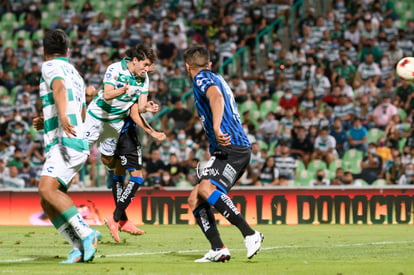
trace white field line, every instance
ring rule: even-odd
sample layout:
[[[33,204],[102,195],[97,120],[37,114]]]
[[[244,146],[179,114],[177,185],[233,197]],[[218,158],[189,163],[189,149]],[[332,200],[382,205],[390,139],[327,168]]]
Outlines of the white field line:
[[[202,253],[206,251],[205,249],[203,250],[190,250],[168,251],[146,252],[124,253],[118,254],[114,254],[96,255],[95,258],[106,257],[127,257],[134,256],[157,255],[161,255],[175,253],[181,254],[188,253]],[[323,246],[329,248],[343,247],[366,246],[389,245],[414,243],[414,240],[409,240],[405,241],[386,241],[378,242],[360,243],[340,244],[329,246]],[[283,246],[262,247],[261,250],[269,250],[292,249],[298,249],[303,248],[307,249],[320,247],[322,246],[310,246],[288,245]],[[35,261],[37,258],[19,258],[21,259],[0,260],[0,263],[13,263],[22,262]],[[237,248],[239,249],[231,249],[231,251],[243,251],[246,249]],[[1,270],[0,273],[4,273]]]

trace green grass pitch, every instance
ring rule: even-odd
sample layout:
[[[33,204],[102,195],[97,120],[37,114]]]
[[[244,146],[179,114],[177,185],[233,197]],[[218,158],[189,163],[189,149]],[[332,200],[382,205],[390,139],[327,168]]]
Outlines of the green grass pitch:
[[[412,225],[259,225],[253,227],[266,235],[260,252],[251,260],[247,259],[242,237],[237,228],[230,226],[219,226],[222,238],[232,254],[231,261],[224,263],[193,263],[195,259],[204,255],[210,247],[197,226],[181,225],[166,225],[156,226],[146,225],[141,227],[147,232],[143,236],[133,236],[120,232],[121,243],[116,243],[112,240],[106,227],[93,227],[101,231],[103,238],[99,245],[97,255],[92,263],[80,263],[69,265],[62,265],[58,263],[65,258],[70,248],[52,227],[14,227],[4,226],[0,227],[0,274],[83,274],[120,274],[124,275],[135,274],[235,274],[239,275],[250,274],[394,274],[414,274],[414,237]]]

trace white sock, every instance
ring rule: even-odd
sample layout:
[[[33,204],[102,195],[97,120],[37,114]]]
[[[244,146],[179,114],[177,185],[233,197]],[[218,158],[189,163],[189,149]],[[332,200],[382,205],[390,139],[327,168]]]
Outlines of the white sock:
[[[64,224],[60,226],[57,230],[60,233],[61,237],[62,235],[67,242],[75,249],[82,249],[82,245],[81,240],[73,228],[69,223],[64,223]]]
[[[77,214],[70,218],[68,222],[79,237],[82,239],[89,235],[93,232],[91,228],[86,223],[82,217],[78,212]]]

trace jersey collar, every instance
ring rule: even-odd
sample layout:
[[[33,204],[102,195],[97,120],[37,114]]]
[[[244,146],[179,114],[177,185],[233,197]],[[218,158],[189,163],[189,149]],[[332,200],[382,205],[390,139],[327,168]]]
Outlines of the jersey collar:
[[[52,59],[55,60],[61,60],[67,62],[69,62],[68,58],[64,57],[56,57]]]
[[[124,57],[121,61],[121,65],[123,69],[128,69],[127,65],[127,61],[128,62],[132,60],[130,57]]]

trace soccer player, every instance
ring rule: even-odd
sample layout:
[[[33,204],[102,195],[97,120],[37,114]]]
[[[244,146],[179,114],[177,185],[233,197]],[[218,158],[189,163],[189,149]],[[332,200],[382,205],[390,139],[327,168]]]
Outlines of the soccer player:
[[[147,72],[151,70],[153,65],[157,58],[155,51],[147,46],[139,44],[134,48],[126,50],[126,57],[121,60],[110,65],[105,72],[103,83],[103,88],[88,106],[86,117],[84,137],[88,142],[90,146],[97,142],[101,157],[102,163],[111,171],[114,166],[114,155],[119,134],[124,124],[125,119],[129,114],[133,121],[138,123],[139,112],[158,112],[158,105],[151,101],[147,101],[149,86],[149,80]],[[164,133],[153,131],[150,136],[157,138]]]
[[[45,61],[42,65],[42,76],[40,86],[40,96],[42,100],[44,137],[46,157],[41,174],[39,186],[39,192],[41,199],[41,206],[58,231],[73,247],[67,260],[61,263],[73,263],[81,261],[89,262],[93,259],[97,249],[97,232],[86,224],[70,197],[66,194],[70,181],[84,164],[89,154],[89,148],[87,142],[82,139],[85,113],[85,84],[75,67],[68,62],[69,50],[68,51],[69,37],[62,30],[53,30],[46,34],[43,40]]]
[[[232,92],[229,86],[221,76],[211,72],[211,64],[208,51],[205,47],[195,46],[186,51],[184,57],[186,69],[192,80],[195,104],[201,121],[205,130],[210,146],[211,157],[208,162],[203,168],[199,183],[195,185],[188,199],[189,206],[192,210],[196,220],[211,245],[211,249],[201,258],[194,262],[224,262],[230,259],[231,255],[228,249],[223,243],[219,234],[211,207],[212,206],[241,231],[247,250],[247,259],[251,258],[259,251],[264,235],[252,229],[227,195],[234,184],[242,175],[249,164],[251,153],[251,145],[241,125],[240,118]]]
[[[144,180],[142,170],[142,147],[137,135],[138,127],[128,116],[121,131],[117,146],[115,153],[115,157],[117,161],[115,165],[114,183],[112,187],[112,191],[116,207],[112,215],[104,219],[106,224],[110,231],[113,238],[116,242],[120,242],[118,231],[123,231],[135,235],[141,235],[145,232],[138,228],[130,221],[129,221],[125,211],[129,205],[142,184]],[[154,131],[140,115],[138,122],[142,122],[137,125],[146,132],[151,133]],[[128,181],[125,185],[125,170],[128,170],[130,176]],[[159,135],[158,138],[161,141],[166,139],[165,133],[164,135]]]

